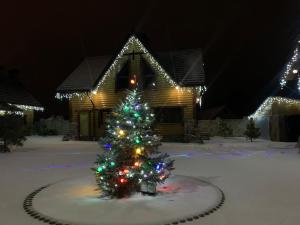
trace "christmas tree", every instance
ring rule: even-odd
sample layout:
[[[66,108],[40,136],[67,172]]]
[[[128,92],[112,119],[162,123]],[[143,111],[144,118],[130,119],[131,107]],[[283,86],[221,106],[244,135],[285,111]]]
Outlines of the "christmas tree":
[[[0,151],[2,151],[6,152],[10,151],[9,146],[22,146],[24,141],[26,140],[25,133],[26,135],[26,131],[23,124],[23,117],[19,115],[9,114],[5,114],[7,115],[0,116],[0,125],[1,123],[0,130],[0,138],[3,142],[3,146],[0,146]]]
[[[96,176],[96,180],[104,196],[117,197],[124,197],[138,191],[145,191],[145,187],[156,187],[156,184],[164,182],[168,177],[173,167],[173,160],[170,160],[168,154],[162,154],[158,151],[158,147],[161,143],[159,137],[153,134],[152,125],[154,121],[154,117],[148,104],[142,102],[140,93],[135,90],[129,92],[124,101],[115,108],[107,122],[107,130],[104,138],[100,142],[104,149],[104,153],[98,156],[94,170]]]
[[[246,129],[245,133],[244,131],[245,136],[249,138],[252,143],[253,139],[257,138],[261,135],[260,133],[260,129],[256,127],[255,128],[255,123],[253,119],[254,118],[250,118],[250,119],[247,125]]]

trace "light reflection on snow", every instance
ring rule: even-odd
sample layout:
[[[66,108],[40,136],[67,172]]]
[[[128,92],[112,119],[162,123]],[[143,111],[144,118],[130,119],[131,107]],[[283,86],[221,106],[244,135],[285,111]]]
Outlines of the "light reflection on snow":
[[[251,157],[258,155],[261,155],[267,157],[284,154],[297,154],[297,152],[293,149],[277,150],[279,149],[270,149],[266,150],[260,150],[262,151],[254,150],[256,151],[250,150],[224,150],[226,151],[218,150],[212,150],[211,152],[195,150],[188,150],[184,151],[184,153],[173,152],[169,152],[169,155],[173,158],[197,158],[218,159],[235,159]]]
[[[26,172],[43,171],[53,169],[75,169],[86,168],[90,168],[95,164],[91,163],[74,163],[70,164],[60,164],[44,166],[40,167],[41,166],[36,166],[29,168],[21,168],[20,171],[22,172]]]
[[[254,150],[238,149],[232,150],[228,149],[224,150],[217,149],[201,150],[193,150],[193,149],[178,151],[168,151],[169,156],[175,160],[182,158],[188,159],[193,158],[215,159],[226,160],[237,159],[241,159],[249,157],[253,157],[259,155],[268,158],[278,155],[284,155],[293,154],[298,155],[296,150],[292,148],[290,149],[279,149],[273,148],[275,149]],[[20,168],[19,171],[24,172],[34,172],[51,170],[80,169],[88,169],[95,165],[91,162],[83,162],[81,163],[55,164],[39,166],[39,165],[26,168]],[[76,155],[79,154],[84,155],[84,153],[72,152]],[[31,159],[37,160],[37,157],[31,157]],[[30,157],[26,157],[26,159],[30,159]],[[86,154],[90,154],[89,152]]]

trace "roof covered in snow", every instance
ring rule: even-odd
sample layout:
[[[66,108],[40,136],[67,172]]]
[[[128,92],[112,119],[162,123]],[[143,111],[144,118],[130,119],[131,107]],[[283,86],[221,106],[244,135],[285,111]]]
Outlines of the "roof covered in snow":
[[[154,53],[153,51],[149,51],[148,44],[147,49],[160,65],[177,84],[181,86],[197,86],[204,85],[205,79],[205,75],[203,65],[202,53],[201,49],[194,49],[170,51],[168,52]],[[95,88],[107,70],[113,62],[115,58],[115,55],[103,55],[105,56],[92,57],[88,57],[83,60],[78,66],[57,89],[58,92],[90,91]]]
[[[5,81],[1,80],[0,85],[0,103],[8,103],[20,105],[30,106],[41,107],[41,105],[27,90],[18,83],[16,82],[9,81]]]

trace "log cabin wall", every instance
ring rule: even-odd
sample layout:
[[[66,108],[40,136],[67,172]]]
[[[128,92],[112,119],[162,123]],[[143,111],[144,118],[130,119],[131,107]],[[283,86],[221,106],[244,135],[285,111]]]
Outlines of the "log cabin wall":
[[[116,91],[115,86],[116,73],[119,71],[123,63],[125,63],[129,58],[130,62],[130,74],[134,74],[138,77],[142,76],[140,66],[142,55],[135,55],[133,61],[131,56],[125,56],[118,67],[114,70],[111,73],[106,79],[96,94],[91,98],[95,106],[95,110],[93,110],[93,105],[88,97],[81,98],[77,97],[73,97],[70,101],[70,118],[72,122],[78,122],[80,112],[91,111],[91,115],[89,119],[92,126],[90,127],[91,133],[98,137],[103,135],[104,130],[103,126],[99,126],[100,121],[99,111],[113,109],[122,99],[126,95],[126,91]],[[145,89],[143,93],[145,101],[149,103],[152,108],[161,107],[182,107],[183,111],[183,121],[192,120],[194,117],[194,93],[191,89],[187,90],[177,89],[169,84],[169,82],[160,74],[155,70],[155,85],[149,89]],[[184,123],[157,123],[155,126],[156,133],[163,136],[183,136],[184,130]],[[128,51],[129,54],[135,47],[131,46]],[[137,48],[136,52],[138,52]]]
[[[32,110],[25,110],[23,111],[24,115],[24,121],[26,128],[28,128],[30,130],[32,129],[34,118],[34,111]]]
[[[272,115],[300,115],[300,101],[298,104],[294,103],[296,104],[285,103],[287,102],[278,103],[274,102],[272,106]]]

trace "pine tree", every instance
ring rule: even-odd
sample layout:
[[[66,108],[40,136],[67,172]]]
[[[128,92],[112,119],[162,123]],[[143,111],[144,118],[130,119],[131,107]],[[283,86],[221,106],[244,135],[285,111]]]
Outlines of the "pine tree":
[[[107,130],[104,138],[99,142],[104,149],[104,153],[98,156],[96,163],[96,167],[92,169],[95,173],[99,188],[102,192],[103,196],[118,197],[124,197],[140,190],[142,185],[151,185],[164,182],[168,177],[173,167],[173,160],[170,160],[168,154],[162,154],[158,151],[158,147],[161,143],[159,137],[153,134],[151,127],[154,121],[154,117],[148,104],[142,102],[140,93],[135,90],[129,92],[124,101],[115,108],[107,122]]]
[[[11,115],[7,114],[6,115],[0,116],[0,138],[3,142],[3,147],[2,151],[10,151],[9,148],[10,145],[15,145],[22,146],[24,141],[27,140],[25,136],[26,132],[24,128],[22,116],[18,115],[11,114]]]
[[[231,127],[229,126],[228,125],[223,119],[220,119],[218,123],[218,134],[223,137],[228,137],[233,135],[233,131]]]
[[[260,130],[259,128],[255,127],[255,123],[253,119],[254,118],[250,118],[250,119],[247,125],[246,130],[244,133],[245,136],[249,138],[252,143],[253,139],[257,138],[261,135]]]

